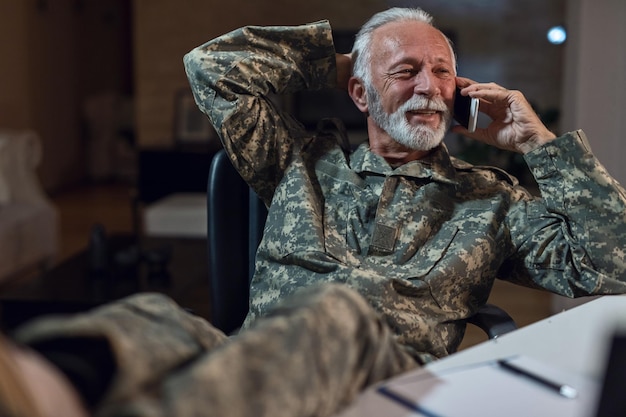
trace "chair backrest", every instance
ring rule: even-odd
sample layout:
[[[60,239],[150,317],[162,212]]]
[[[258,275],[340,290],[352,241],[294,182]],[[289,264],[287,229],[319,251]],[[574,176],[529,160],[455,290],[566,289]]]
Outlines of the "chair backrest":
[[[225,151],[220,149],[213,158],[208,175],[207,194],[207,219],[209,274],[211,294],[211,323],[228,334],[240,327],[248,311],[249,293],[249,284],[253,273],[256,249],[261,239],[267,211],[263,203],[248,186],[232,165]]]
[[[267,213],[265,206],[255,193],[251,190],[232,165],[223,149],[214,155],[209,171],[207,190],[207,211],[209,278],[211,293],[211,321],[213,325],[228,334],[240,327],[249,309],[249,286],[254,270],[256,250],[261,239]],[[495,338],[517,328],[511,317],[501,308],[488,304],[467,321],[479,327],[491,338]]]

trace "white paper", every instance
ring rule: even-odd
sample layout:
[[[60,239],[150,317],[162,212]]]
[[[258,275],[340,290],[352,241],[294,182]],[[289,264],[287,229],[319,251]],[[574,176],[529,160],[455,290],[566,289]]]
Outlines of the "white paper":
[[[418,415],[433,417],[470,417],[474,416],[489,417],[515,417],[552,416],[585,417],[593,416],[601,384],[595,380],[567,373],[527,357],[514,358],[502,358],[523,369],[555,382],[569,385],[577,390],[578,396],[573,399],[559,395],[556,391],[525,377],[506,370],[493,361],[450,369],[435,375],[427,371],[398,378],[382,385],[379,389],[380,393],[400,403]]]

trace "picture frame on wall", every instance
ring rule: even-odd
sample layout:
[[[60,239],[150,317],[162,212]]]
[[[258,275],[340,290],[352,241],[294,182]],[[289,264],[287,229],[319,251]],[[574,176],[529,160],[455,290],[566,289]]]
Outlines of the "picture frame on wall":
[[[181,145],[190,144],[203,144],[212,142],[217,140],[217,135],[206,115],[202,113],[196,104],[192,93],[190,89],[181,89],[176,93],[175,102],[175,110],[174,137],[177,143]]]

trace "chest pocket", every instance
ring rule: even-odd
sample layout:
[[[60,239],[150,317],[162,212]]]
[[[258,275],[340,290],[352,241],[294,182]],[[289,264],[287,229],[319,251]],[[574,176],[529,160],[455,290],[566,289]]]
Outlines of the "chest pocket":
[[[506,250],[505,246],[497,238],[499,228],[497,219],[498,201],[483,200],[474,202],[466,208],[462,203],[442,229],[441,244],[428,249],[431,262],[437,260],[424,278],[430,288],[433,297],[443,311],[457,312],[484,301],[481,297],[489,292]]]
[[[316,173],[324,200],[323,226],[325,251],[332,256],[344,263],[352,265],[359,265],[361,256],[366,253],[371,232],[370,224],[376,213],[377,197],[361,177],[351,170],[334,165],[322,160],[316,164]]]

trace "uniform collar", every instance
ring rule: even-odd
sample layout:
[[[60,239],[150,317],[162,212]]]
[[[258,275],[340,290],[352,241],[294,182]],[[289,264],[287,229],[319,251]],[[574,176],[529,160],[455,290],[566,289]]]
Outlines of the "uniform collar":
[[[370,173],[388,176],[393,175],[398,175],[419,178],[430,178],[433,180],[453,184],[457,182],[456,173],[446,146],[442,144],[436,148],[427,156],[419,160],[413,161],[400,166],[394,169],[384,158],[372,152],[369,146],[369,142],[365,141],[351,155],[350,160],[350,164],[353,170],[358,174],[365,173]]]

